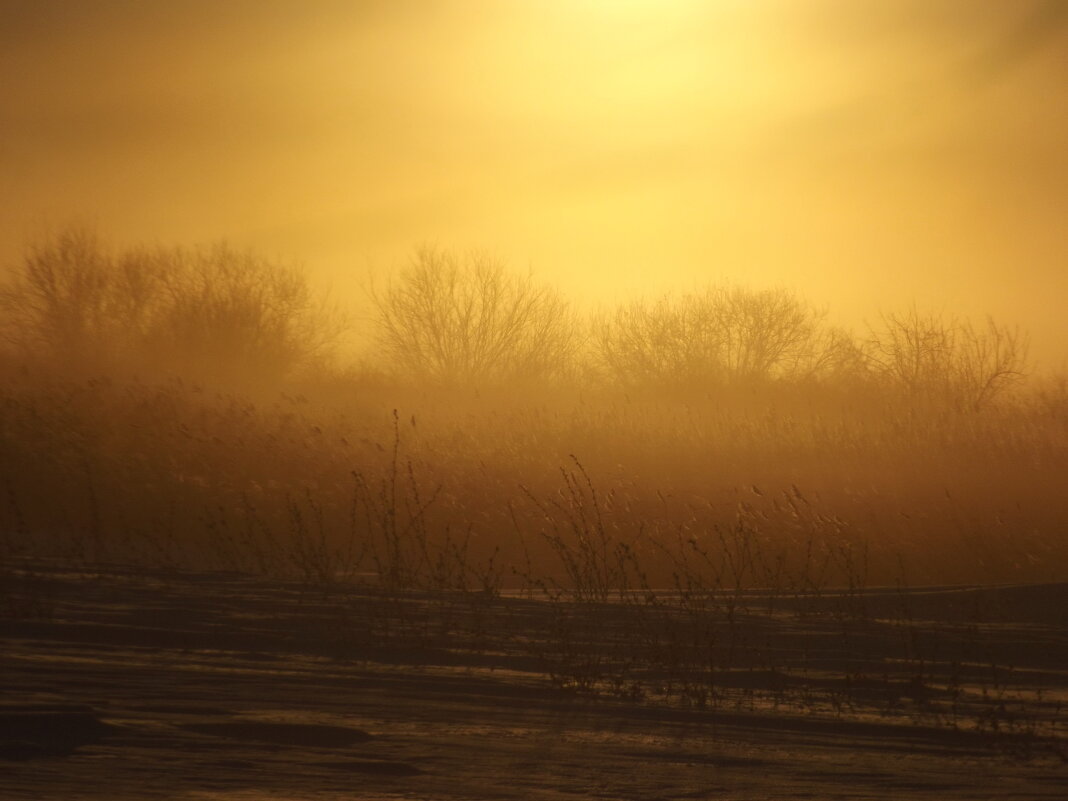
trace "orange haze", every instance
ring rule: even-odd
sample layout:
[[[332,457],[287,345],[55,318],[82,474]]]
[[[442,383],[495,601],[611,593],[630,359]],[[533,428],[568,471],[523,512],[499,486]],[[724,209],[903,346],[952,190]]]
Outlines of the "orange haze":
[[[15,265],[24,245],[51,227],[87,221],[118,242],[196,243],[219,239],[301,261],[344,293],[357,293],[371,272],[401,265],[419,242],[490,249],[520,268],[530,266],[570,294],[593,302],[724,278],[753,285],[791,285],[854,325],[883,307],[910,303],[966,314],[989,313],[1032,330],[1034,355],[1058,367],[1068,355],[1068,323],[1061,307],[1068,294],[1068,3],[994,0],[759,0],[538,0],[367,0],[249,0],[142,3],[131,0],[0,0],[0,265]]]

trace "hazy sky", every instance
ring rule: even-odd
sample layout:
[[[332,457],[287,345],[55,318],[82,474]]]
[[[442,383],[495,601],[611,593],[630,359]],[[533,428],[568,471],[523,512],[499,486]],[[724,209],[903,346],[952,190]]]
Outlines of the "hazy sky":
[[[364,282],[368,271],[400,266],[419,243],[488,249],[586,299],[600,300],[720,279],[791,286],[857,319],[909,302],[971,315],[988,311],[1032,330],[1036,355],[1060,362],[1068,350],[1068,0],[319,0],[77,0],[0,0],[0,264],[15,265],[26,242],[69,222],[91,223],[113,242],[201,243],[219,239],[302,262],[345,294]]]

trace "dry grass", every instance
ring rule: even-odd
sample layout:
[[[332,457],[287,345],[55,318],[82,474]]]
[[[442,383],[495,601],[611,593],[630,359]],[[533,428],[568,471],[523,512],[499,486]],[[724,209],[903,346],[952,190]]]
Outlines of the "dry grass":
[[[767,586],[771,581],[841,585],[860,573],[867,584],[888,584],[904,576],[914,584],[1063,580],[1068,559],[1061,488],[1068,464],[1066,407],[1048,392],[979,413],[885,405],[857,397],[748,397],[682,402],[546,392],[541,398],[410,396],[340,380],[316,395],[294,394],[258,402],[185,384],[46,379],[11,370],[2,390],[1,522],[10,550],[179,564],[200,564],[270,573],[298,570],[323,576],[374,573],[394,584],[418,584],[462,553],[468,571],[491,560],[506,583],[527,571],[561,585],[582,579],[565,548],[598,548],[600,584],[618,584],[606,566],[625,546],[655,585],[666,586],[675,568],[667,545],[685,540],[721,560],[724,538],[742,529],[753,553],[734,578],[742,586]]]

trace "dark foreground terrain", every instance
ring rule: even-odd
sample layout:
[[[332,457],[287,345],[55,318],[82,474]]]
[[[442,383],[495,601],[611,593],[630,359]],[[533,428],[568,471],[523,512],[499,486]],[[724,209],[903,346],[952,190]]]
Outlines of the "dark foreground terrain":
[[[12,563],[0,578],[0,798],[9,799],[655,799],[1065,799],[1068,793],[1068,586],[867,591],[773,598],[737,592],[728,598],[637,599],[585,604],[474,593],[451,595],[286,584],[235,575]]]

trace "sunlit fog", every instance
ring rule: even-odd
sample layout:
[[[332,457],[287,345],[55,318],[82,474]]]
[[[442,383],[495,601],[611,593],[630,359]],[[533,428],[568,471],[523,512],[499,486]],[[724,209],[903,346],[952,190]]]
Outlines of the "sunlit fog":
[[[6,188],[0,199],[0,262],[10,268],[41,231],[72,222],[91,223],[119,243],[230,243],[299,262],[344,300],[358,306],[369,275],[397,269],[420,244],[490,250],[522,271],[531,268],[576,298],[594,304],[720,279],[797,289],[847,323],[861,325],[885,306],[908,304],[996,317],[1031,330],[1035,354],[1060,367],[1066,331],[1056,299],[1068,295],[1065,235],[1068,120],[1064,98],[1067,13],[1060,2],[965,1],[661,2],[337,2],[27,3],[7,1],[3,7],[2,159]]]
[[[956,801],[1065,797],[1068,764],[1068,0],[0,0],[0,688],[0,798],[367,799],[920,798]]]

